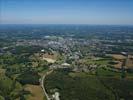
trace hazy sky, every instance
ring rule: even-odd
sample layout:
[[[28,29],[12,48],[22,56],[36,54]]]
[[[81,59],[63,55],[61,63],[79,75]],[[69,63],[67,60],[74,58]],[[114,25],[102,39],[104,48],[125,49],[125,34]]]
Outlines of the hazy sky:
[[[133,0],[0,0],[0,23],[11,24],[132,24],[133,26]]]

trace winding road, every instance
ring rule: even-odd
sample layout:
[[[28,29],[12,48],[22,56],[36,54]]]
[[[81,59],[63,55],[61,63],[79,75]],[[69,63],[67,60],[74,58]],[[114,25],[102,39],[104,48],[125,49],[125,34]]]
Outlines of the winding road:
[[[49,70],[51,71],[46,72],[43,76],[41,80],[41,86],[43,90],[44,94],[45,95],[47,100],[51,100],[46,91],[46,89],[44,85],[44,83],[46,76],[52,73],[53,71],[54,70]]]

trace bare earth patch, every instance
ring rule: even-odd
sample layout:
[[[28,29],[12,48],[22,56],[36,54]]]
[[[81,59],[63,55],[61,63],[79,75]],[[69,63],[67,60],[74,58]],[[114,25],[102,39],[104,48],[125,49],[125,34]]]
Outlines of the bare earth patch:
[[[117,68],[121,69],[123,62],[119,61],[116,62],[119,64],[115,64],[114,67]]]
[[[133,69],[133,56],[132,55],[128,55],[128,58],[126,62],[126,67],[130,69]]]
[[[49,58],[44,58],[43,56],[43,60],[45,60],[49,63],[55,63],[56,60]]]
[[[121,60],[126,59],[126,57],[122,55],[118,54],[114,54],[110,55],[115,59],[117,60]]]

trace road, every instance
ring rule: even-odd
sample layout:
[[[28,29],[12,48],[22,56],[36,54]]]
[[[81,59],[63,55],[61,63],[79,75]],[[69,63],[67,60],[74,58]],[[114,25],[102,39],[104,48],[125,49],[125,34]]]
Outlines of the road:
[[[54,70],[49,70],[51,71],[46,72],[43,76],[41,80],[41,86],[43,90],[44,94],[45,95],[47,100],[51,100],[46,91],[46,89],[44,83],[46,76],[52,73],[53,71]]]

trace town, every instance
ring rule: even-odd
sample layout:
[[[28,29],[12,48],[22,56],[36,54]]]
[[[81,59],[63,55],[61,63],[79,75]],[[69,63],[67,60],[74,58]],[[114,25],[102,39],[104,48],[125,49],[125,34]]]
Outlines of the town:
[[[0,98],[4,98],[6,100],[37,100],[38,96],[40,99],[38,100],[44,100],[45,98],[48,100],[69,100],[67,99],[61,99],[66,98],[67,94],[65,94],[68,88],[67,86],[68,82],[66,85],[66,90],[64,90],[64,87],[58,86],[58,81],[61,77],[57,75],[61,75],[64,86],[67,79],[71,81],[75,79],[74,86],[75,88],[76,84],[76,77],[80,80],[84,79],[95,78],[99,83],[105,90],[103,91],[108,91],[108,95],[102,91],[103,95],[108,96],[108,99],[101,97],[97,100],[120,100],[118,99],[127,100],[131,100],[127,97],[133,97],[133,88],[130,90],[127,89],[127,94],[123,95],[125,93],[117,92],[123,90],[123,88],[117,88],[111,84],[109,90],[107,87],[108,83],[104,79],[104,77],[113,79],[115,84],[116,79],[123,80],[123,83],[119,83],[122,85],[126,83],[125,88],[129,88],[128,81],[130,85],[133,80],[133,42],[133,30],[132,26],[106,26],[108,27],[101,26],[97,27],[97,26],[44,26],[38,27],[34,26],[29,26],[27,30],[23,27],[27,27],[27,26],[15,27],[11,27],[10,24],[7,30],[3,25],[0,29],[0,85]],[[73,100],[75,94],[70,94],[70,100]],[[4,89],[4,83],[8,83]],[[75,93],[80,94],[79,92],[73,91]],[[1,93],[1,89],[5,91]],[[31,95],[35,95],[34,99]],[[36,91],[32,90],[34,87]],[[117,90],[110,90],[115,88]],[[81,100],[80,98],[75,100]],[[81,86],[79,88],[83,89]],[[35,92],[39,91],[39,93]]]

